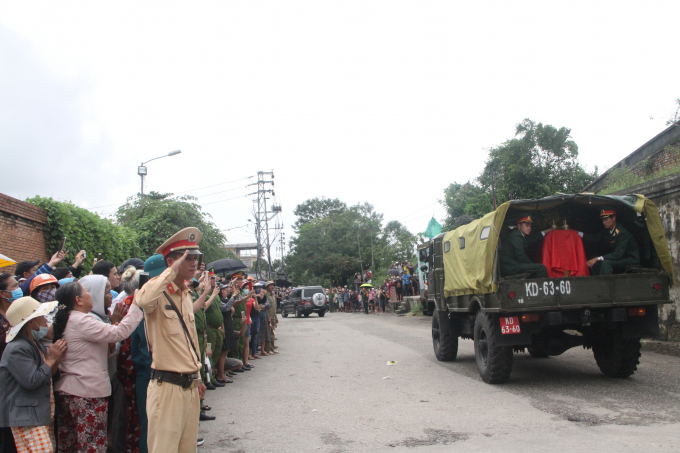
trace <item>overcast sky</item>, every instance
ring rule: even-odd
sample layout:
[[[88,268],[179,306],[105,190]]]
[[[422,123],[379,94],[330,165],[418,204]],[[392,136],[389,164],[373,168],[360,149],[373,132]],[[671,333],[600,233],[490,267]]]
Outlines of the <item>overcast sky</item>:
[[[441,222],[445,213],[437,202],[450,182],[466,182],[481,171],[488,149],[513,136],[515,124],[526,118],[571,130],[585,168],[605,170],[663,130],[680,94],[680,65],[677,40],[678,1],[454,2],[353,1],[167,2],[16,2],[0,3],[0,148],[6,163],[0,192],[22,199],[41,194],[108,214],[139,190],[138,163],[180,148],[183,153],[149,163],[146,190],[194,194],[221,230],[248,224],[252,207],[248,177],[260,170],[275,172],[275,195],[282,206],[287,238],[291,238],[294,207],[312,196],[339,198],[349,205],[368,201],[389,220],[401,220],[413,232],[423,231],[433,213]],[[229,242],[254,242],[252,227],[225,231]]]

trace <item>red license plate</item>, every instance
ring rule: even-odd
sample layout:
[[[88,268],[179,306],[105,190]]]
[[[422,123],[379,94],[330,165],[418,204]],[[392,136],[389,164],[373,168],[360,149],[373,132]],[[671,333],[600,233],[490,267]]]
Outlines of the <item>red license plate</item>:
[[[500,317],[501,334],[517,334],[521,333],[519,322],[519,317],[515,316],[513,317]]]

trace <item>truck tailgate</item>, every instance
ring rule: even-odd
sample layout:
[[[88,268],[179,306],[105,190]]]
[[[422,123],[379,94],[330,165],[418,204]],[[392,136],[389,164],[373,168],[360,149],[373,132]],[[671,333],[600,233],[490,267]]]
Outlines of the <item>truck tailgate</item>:
[[[499,284],[498,296],[503,310],[523,311],[532,310],[546,310],[558,308],[601,307],[614,306],[660,304],[669,303],[669,279],[666,273],[639,273],[602,276],[507,280]]]

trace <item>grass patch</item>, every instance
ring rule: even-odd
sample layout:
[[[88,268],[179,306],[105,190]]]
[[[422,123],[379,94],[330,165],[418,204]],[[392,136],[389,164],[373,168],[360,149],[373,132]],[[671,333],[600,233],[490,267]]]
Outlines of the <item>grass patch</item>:
[[[671,175],[680,172],[680,160],[675,164],[652,173],[651,170],[651,161],[648,159],[634,166],[636,169],[643,168],[646,172],[642,175],[636,175],[631,168],[619,168],[612,170],[607,179],[607,185],[597,194],[601,195],[605,195],[656,179]],[[676,157],[680,156],[680,146],[669,146],[664,151]]]

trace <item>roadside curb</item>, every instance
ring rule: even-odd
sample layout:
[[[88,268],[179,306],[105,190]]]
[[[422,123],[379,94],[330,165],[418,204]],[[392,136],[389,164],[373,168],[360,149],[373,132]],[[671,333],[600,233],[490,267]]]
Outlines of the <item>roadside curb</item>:
[[[680,343],[663,341],[644,339],[641,340],[642,351],[650,351],[662,354],[671,356],[680,357]]]

